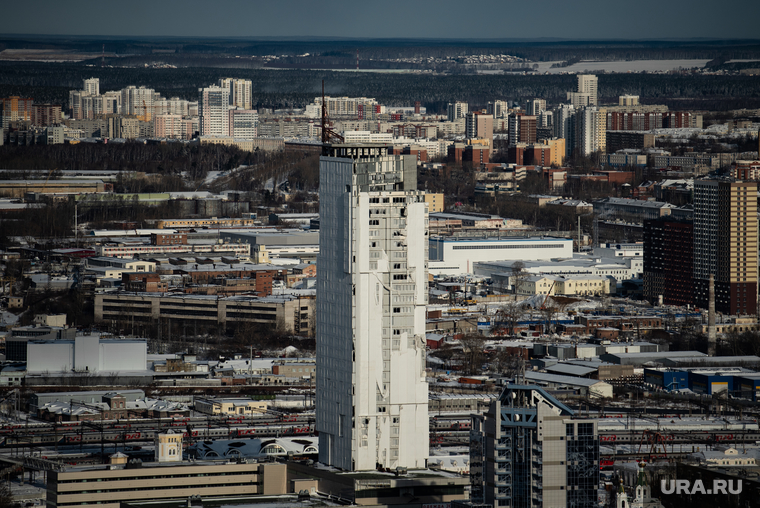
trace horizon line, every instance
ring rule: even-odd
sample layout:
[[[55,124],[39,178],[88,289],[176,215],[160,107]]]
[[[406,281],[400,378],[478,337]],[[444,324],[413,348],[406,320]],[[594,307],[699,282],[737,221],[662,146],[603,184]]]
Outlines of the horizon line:
[[[744,43],[751,42],[760,43],[760,38],[712,37],[707,36],[697,37],[624,38],[587,38],[541,37],[487,38],[453,38],[431,37],[343,37],[310,35],[312,36],[249,36],[211,35],[135,35],[91,34],[72,34],[0,33],[0,38],[30,37],[37,38],[74,38],[89,39],[98,38],[102,40],[115,39],[183,39],[234,40],[292,42],[321,42],[380,41],[384,42],[401,41],[450,42],[468,42],[473,43],[494,42],[624,42],[636,43],[641,42],[701,42],[716,41]]]

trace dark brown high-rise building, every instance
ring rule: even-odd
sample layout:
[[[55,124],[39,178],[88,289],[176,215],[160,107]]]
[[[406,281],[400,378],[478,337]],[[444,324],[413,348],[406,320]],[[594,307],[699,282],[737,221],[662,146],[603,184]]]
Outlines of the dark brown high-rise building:
[[[531,144],[537,141],[536,133],[537,125],[537,116],[525,115],[521,113],[514,113],[509,116],[508,121],[509,144],[513,146],[518,143],[524,143]]]
[[[758,263],[757,183],[730,179],[695,180],[694,189],[694,274],[695,304],[706,309],[708,302],[708,284],[710,273],[715,277],[715,303],[717,311],[726,314],[756,314]]]
[[[657,219],[645,220],[643,236],[644,244],[644,297],[653,304],[658,304],[661,295],[663,304],[684,306],[694,304],[693,295],[693,253],[694,229],[692,220],[681,220],[668,217]]]
[[[61,105],[57,104],[33,104],[31,119],[33,125],[45,127],[60,124],[62,121],[62,112]]]

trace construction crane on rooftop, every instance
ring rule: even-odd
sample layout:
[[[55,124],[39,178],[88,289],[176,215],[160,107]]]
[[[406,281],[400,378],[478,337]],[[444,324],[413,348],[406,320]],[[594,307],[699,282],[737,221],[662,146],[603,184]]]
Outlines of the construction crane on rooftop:
[[[324,79],[322,82],[322,94],[321,98],[322,102],[321,117],[321,128],[322,144],[323,146],[328,145],[334,142],[344,142],[344,137],[340,135],[334,130],[332,128],[328,116],[324,90]]]
[[[147,122],[151,121],[151,115],[149,114],[147,105],[144,99],[143,98],[142,103],[143,115],[138,115],[137,118],[142,121]]]
[[[546,308],[547,301],[556,283],[556,280],[554,280],[548,290],[539,309],[540,310],[545,310]]]

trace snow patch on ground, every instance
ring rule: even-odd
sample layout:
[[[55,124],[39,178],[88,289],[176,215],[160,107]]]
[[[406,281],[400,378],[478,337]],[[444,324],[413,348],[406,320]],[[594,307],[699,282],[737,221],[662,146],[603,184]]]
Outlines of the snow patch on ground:
[[[288,346],[282,350],[282,355],[288,356],[288,357],[297,355],[298,350],[296,347],[292,346]]]
[[[7,326],[11,325],[15,325],[18,321],[19,317],[9,312],[3,311],[0,314],[0,325]]]
[[[210,184],[217,179],[222,176],[226,176],[226,172],[220,171],[209,171],[204,182],[206,184]]]

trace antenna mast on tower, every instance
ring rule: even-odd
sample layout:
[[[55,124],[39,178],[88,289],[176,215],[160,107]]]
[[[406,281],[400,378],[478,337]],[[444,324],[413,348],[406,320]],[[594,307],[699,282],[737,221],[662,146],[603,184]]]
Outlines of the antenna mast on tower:
[[[343,142],[345,139],[331,128],[326,105],[324,90],[324,79],[322,82],[322,94],[321,98],[322,102],[321,117],[321,127],[322,145],[324,146],[329,144],[334,141]]]

